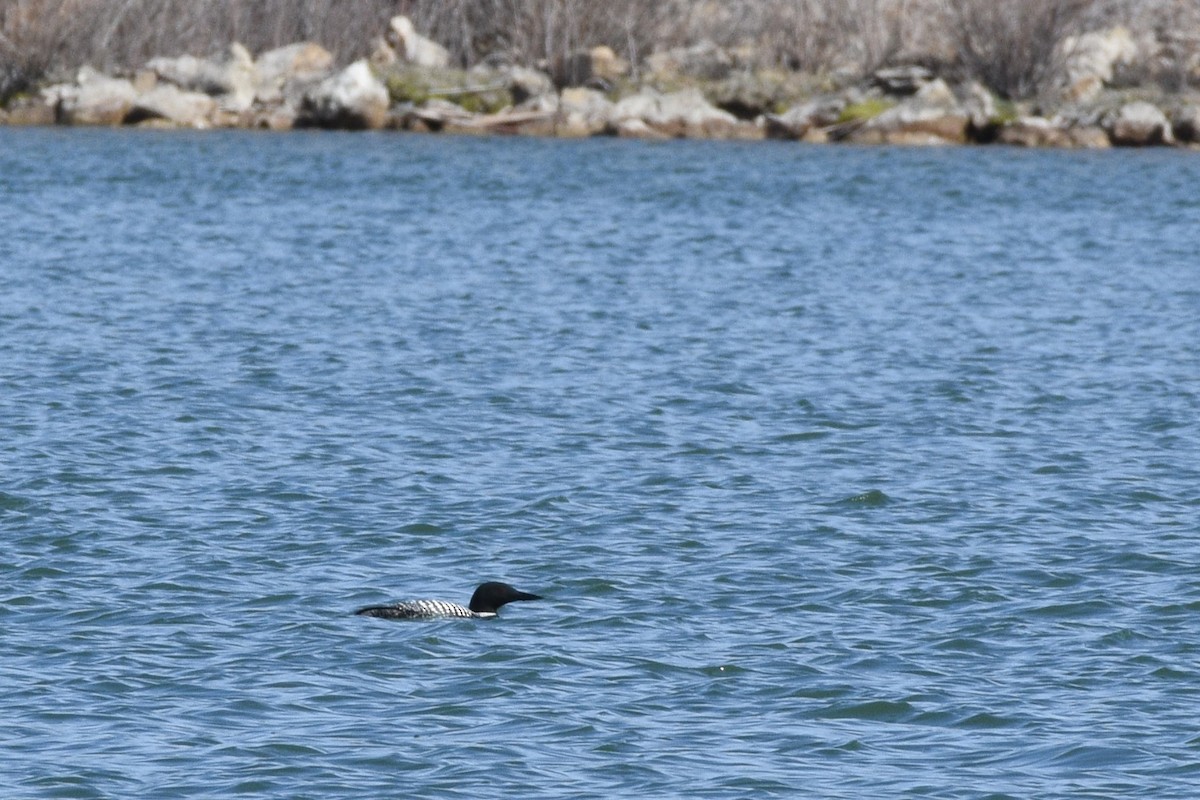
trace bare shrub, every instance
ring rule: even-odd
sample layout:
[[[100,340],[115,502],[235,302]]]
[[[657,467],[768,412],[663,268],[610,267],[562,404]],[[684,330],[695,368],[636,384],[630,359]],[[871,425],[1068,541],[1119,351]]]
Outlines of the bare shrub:
[[[56,58],[70,46],[86,29],[86,22],[81,24],[77,13],[80,3],[63,0],[8,0],[0,5],[0,99],[28,88],[55,65]]]
[[[705,38],[727,46],[746,45],[757,51],[761,62],[808,72],[846,71],[857,74],[869,73],[894,57],[906,43],[910,20],[908,13],[912,0],[747,0],[721,4],[720,14],[712,12],[698,19],[693,15],[691,26],[694,38]]]
[[[834,71],[862,75],[899,58],[933,54],[938,63],[955,63],[1009,98],[1030,97],[1047,88],[1063,65],[1062,39],[1081,30],[1126,23],[1160,44],[1158,75],[1181,85],[1200,70],[1200,0],[604,0],[193,0],[0,0],[0,98],[51,73],[89,64],[106,70],[137,67],[153,56],[210,55],[237,40],[254,52],[301,40],[317,40],[344,63],[367,54],[373,40],[384,33],[392,15],[408,14],[420,31],[443,44],[462,67],[497,54],[520,64],[557,63],[582,48],[606,44],[635,66],[654,50],[709,41],[747,53],[758,62],[817,73]]]
[[[670,17],[671,3],[648,3],[641,0],[611,0],[602,4],[589,0],[408,0],[400,3],[401,11],[412,18],[417,28],[448,48],[454,59],[465,67],[490,56],[501,55],[513,61],[527,64],[562,60],[580,48],[607,45],[636,64],[662,35],[662,22]]]
[[[816,0],[768,0],[762,4],[756,26],[757,40],[772,61],[788,68],[812,72],[823,72],[837,66],[842,56],[842,36],[845,32],[840,30],[838,9],[834,5]]]
[[[859,66],[863,73],[874,72],[891,61],[905,45],[908,28],[907,20],[911,18],[913,3],[907,0],[859,0],[855,2],[847,2],[846,7],[852,15],[853,27],[858,33]]]
[[[1061,72],[1065,56],[1061,44],[1066,36],[1080,32],[1084,13],[1093,4],[1088,0],[948,0],[948,21],[952,39],[963,67],[969,75],[983,82],[1003,97],[1011,99],[1034,97],[1049,87]]]
[[[1195,0],[1166,0],[1155,7],[1147,22],[1161,48],[1156,61],[1151,68],[1155,79],[1167,89],[1177,91],[1184,89],[1191,85],[1200,85],[1200,3]]]
[[[366,54],[373,38],[385,32],[388,20],[405,4],[400,0],[354,0],[352,13],[339,0],[0,0],[0,95],[23,87],[47,72],[88,64],[105,69],[139,66],[151,57],[186,54],[207,55],[224,49],[235,40],[256,52],[302,40],[317,40],[345,62]]]
[[[819,72],[838,67],[869,71],[890,58],[901,47],[908,22],[906,13],[913,0],[673,0],[654,3],[643,0],[609,0],[603,4],[588,0],[409,0],[401,5],[419,29],[449,48],[457,60],[466,66],[496,52],[526,63],[560,60],[579,48],[605,44],[635,65],[654,50],[709,41],[724,47],[747,47],[757,51],[760,62]]]

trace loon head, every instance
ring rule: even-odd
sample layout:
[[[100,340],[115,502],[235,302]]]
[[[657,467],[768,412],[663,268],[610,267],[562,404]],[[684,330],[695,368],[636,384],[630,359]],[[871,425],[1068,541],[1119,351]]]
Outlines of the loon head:
[[[495,614],[499,608],[510,602],[517,601],[526,601],[542,599],[539,595],[522,592],[507,584],[499,582],[485,582],[477,587],[469,603],[469,609],[478,614]]]

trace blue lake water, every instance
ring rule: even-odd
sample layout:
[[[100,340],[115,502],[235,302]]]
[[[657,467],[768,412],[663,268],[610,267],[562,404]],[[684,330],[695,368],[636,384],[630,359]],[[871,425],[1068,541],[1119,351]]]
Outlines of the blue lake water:
[[[5,797],[524,798],[691,797],[1192,798],[1200,781],[1200,163],[1195,153],[857,149],[776,144],[583,142],[333,134],[178,133],[0,129],[0,711],[0,788]],[[464,601],[483,579],[504,579],[546,599],[504,607],[498,620],[400,623],[351,616],[355,607],[418,596]]]

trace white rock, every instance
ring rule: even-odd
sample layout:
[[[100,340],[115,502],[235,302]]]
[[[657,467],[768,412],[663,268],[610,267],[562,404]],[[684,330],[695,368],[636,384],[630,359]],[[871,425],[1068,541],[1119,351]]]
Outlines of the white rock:
[[[1174,143],[1171,123],[1161,109],[1147,102],[1138,101],[1123,105],[1114,113],[1109,115],[1104,121],[1104,125],[1114,145],[1123,146],[1144,146],[1168,144]]]
[[[594,89],[582,88],[567,88],[562,91],[559,99],[560,127],[565,134],[582,136],[598,134],[608,129],[614,122],[615,106],[604,94]]]
[[[83,67],[78,71],[76,84],[60,90],[57,97],[60,120],[69,124],[82,125],[121,125],[136,100],[136,93],[131,82],[127,80],[111,78],[88,67]]]
[[[198,92],[221,98],[221,105],[229,110],[240,111],[250,107],[253,100],[257,78],[254,61],[247,50],[240,43],[232,43],[227,59],[220,61],[186,55],[174,58],[153,58],[146,66],[157,75],[160,81],[165,81],[187,91]]]
[[[385,85],[371,72],[368,62],[364,59],[355,62],[337,74],[321,82],[305,93],[302,110],[298,124],[325,127],[360,129],[379,129],[386,123],[389,100],[389,96]]]
[[[140,95],[134,104],[129,117],[136,120],[155,119],[164,119],[182,127],[205,128],[210,127],[212,115],[217,107],[217,102],[205,93],[184,91],[172,84],[162,84]]]
[[[411,20],[407,16],[399,15],[390,20],[390,42],[394,48],[397,56],[401,60],[422,67],[444,68],[450,64],[450,53],[439,44],[417,33]]]
[[[612,115],[617,121],[635,118],[656,126],[685,125],[700,125],[715,122],[736,124],[736,117],[711,105],[698,89],[693,88],[663,95],[652,89],[644,89],[638,93],[622,99],[616,105]]]

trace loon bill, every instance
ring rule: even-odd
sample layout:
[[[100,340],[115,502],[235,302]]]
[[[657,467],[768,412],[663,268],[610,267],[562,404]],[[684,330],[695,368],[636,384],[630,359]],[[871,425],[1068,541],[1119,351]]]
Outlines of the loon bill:
[[[389,605],[364,607],[353,612],[358,615],[388,619],[417,620],[448,618],[495,618],[499,608],[510,602],[542,599],[539,595],[522,592],[507,584],[499,582],[485,582],[477,587],[467,607],[451,602],[440,600],[416,600],[402,601]]]

